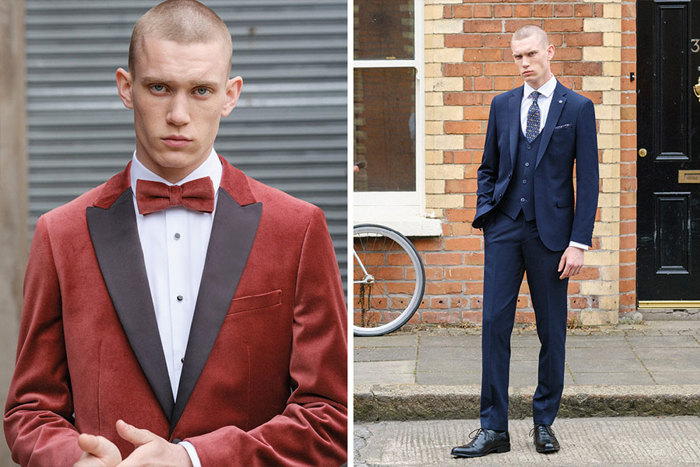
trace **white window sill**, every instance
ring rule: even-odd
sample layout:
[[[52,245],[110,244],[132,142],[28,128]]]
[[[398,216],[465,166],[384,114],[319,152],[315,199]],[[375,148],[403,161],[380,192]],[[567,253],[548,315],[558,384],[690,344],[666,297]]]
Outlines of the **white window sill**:
[[[434,219],[416,216],[397,218],[378,218],[371,215],[363,216],[358,213],[355,213],[353,221],[355,225],[360,224],[377,224],[385,226],[395,230],[408,237],[433,237],[442,235],[442,224],[440,219]]]

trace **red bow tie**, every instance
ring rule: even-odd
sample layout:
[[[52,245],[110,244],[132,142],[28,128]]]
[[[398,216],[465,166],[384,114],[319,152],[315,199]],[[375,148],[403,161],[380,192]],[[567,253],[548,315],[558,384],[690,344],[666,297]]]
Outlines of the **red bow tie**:
[[[136,185],[136,197],[139,213],[145,215],[160,211],[173,206],[183,206],[189,209],[211,213],[214,209],[214,190],[212,180],[208,177],[203,177],[185,183],[181,185],[169,185],[159,182],[138,179]]]

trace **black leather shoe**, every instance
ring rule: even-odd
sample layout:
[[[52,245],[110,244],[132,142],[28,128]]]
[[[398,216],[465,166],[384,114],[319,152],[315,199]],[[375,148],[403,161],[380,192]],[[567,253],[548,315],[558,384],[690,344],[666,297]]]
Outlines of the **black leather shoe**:
[[[559,451],[560,447],[559,443],[550,425],[535,425],[533,429],[534,435],[534,444],[538,453],[553,453]]]
[[[492,453],[502,453],[510,451],[510,441],[508,432],[499,432],[492,430],[479,428],[468,435],[472,439],[468,444],[453,448],[451,452],[451,456],[466,458],[480,457]]]

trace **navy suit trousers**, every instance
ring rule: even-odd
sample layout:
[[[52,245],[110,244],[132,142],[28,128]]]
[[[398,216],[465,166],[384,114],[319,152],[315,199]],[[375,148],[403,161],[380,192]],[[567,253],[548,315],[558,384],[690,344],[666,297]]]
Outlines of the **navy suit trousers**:
[[[484,225],[485,251],[485,269],[483,303],[482,366],[481,428],[497,430],[508,430],[508,392],[511,349],[510,344],[519,290],[526,271],[535,317],[540,346],[537,387],[533,400],[533,417],[536,424],[552,424],[559,408],[563,387],[565,363],[565,347],[567,316],[567,293],[568,279],[559,279],[560,274],[557,270],[563,251],[553,251],[544,246],[538,234],[535,221],[526,221],[521,213],[514,221],[496,208],[490,214]]]

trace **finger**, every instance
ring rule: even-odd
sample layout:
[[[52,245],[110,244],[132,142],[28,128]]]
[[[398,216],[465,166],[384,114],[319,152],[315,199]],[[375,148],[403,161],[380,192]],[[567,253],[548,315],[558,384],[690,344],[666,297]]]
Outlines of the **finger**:
[[[557,271],[561,273],[566,263],[566,251],[562,256],[559,263]]]
[[[101,436],[96,436],[88,434],[79,434],[78,441],[79,447],[85,452],[99,458],[103,458],[108,456],[112,453],[110,448],[112,444],[109,440]]]
[[[106,467],[106,464],[97,458],[89,454],[84,454],[85,457],[81,457],[72,467]]]
[[[572,267],[571,262],[567,261],[563,269],[563,271],[559,279],[563,279],[571,277],[572,273]]]
[[[562,272],[561,273],[559,277],[560,279],[564,279],[566,277],[567,269],[568,269],[567,258],[566,253],[562,255],[558,268],[558,272]]]
[[[78,438],[78,444],[81,450],[88,453],[91,453],[98,448],[99,442],[96,436],[91,435],[87,434],[80,434]]]
[[[156,439],[159,437],[146,429],[140,429],[128,424],[121,420],[117,420],[116,427],[119,436],[133,444],[137,447],[147,443]]]

